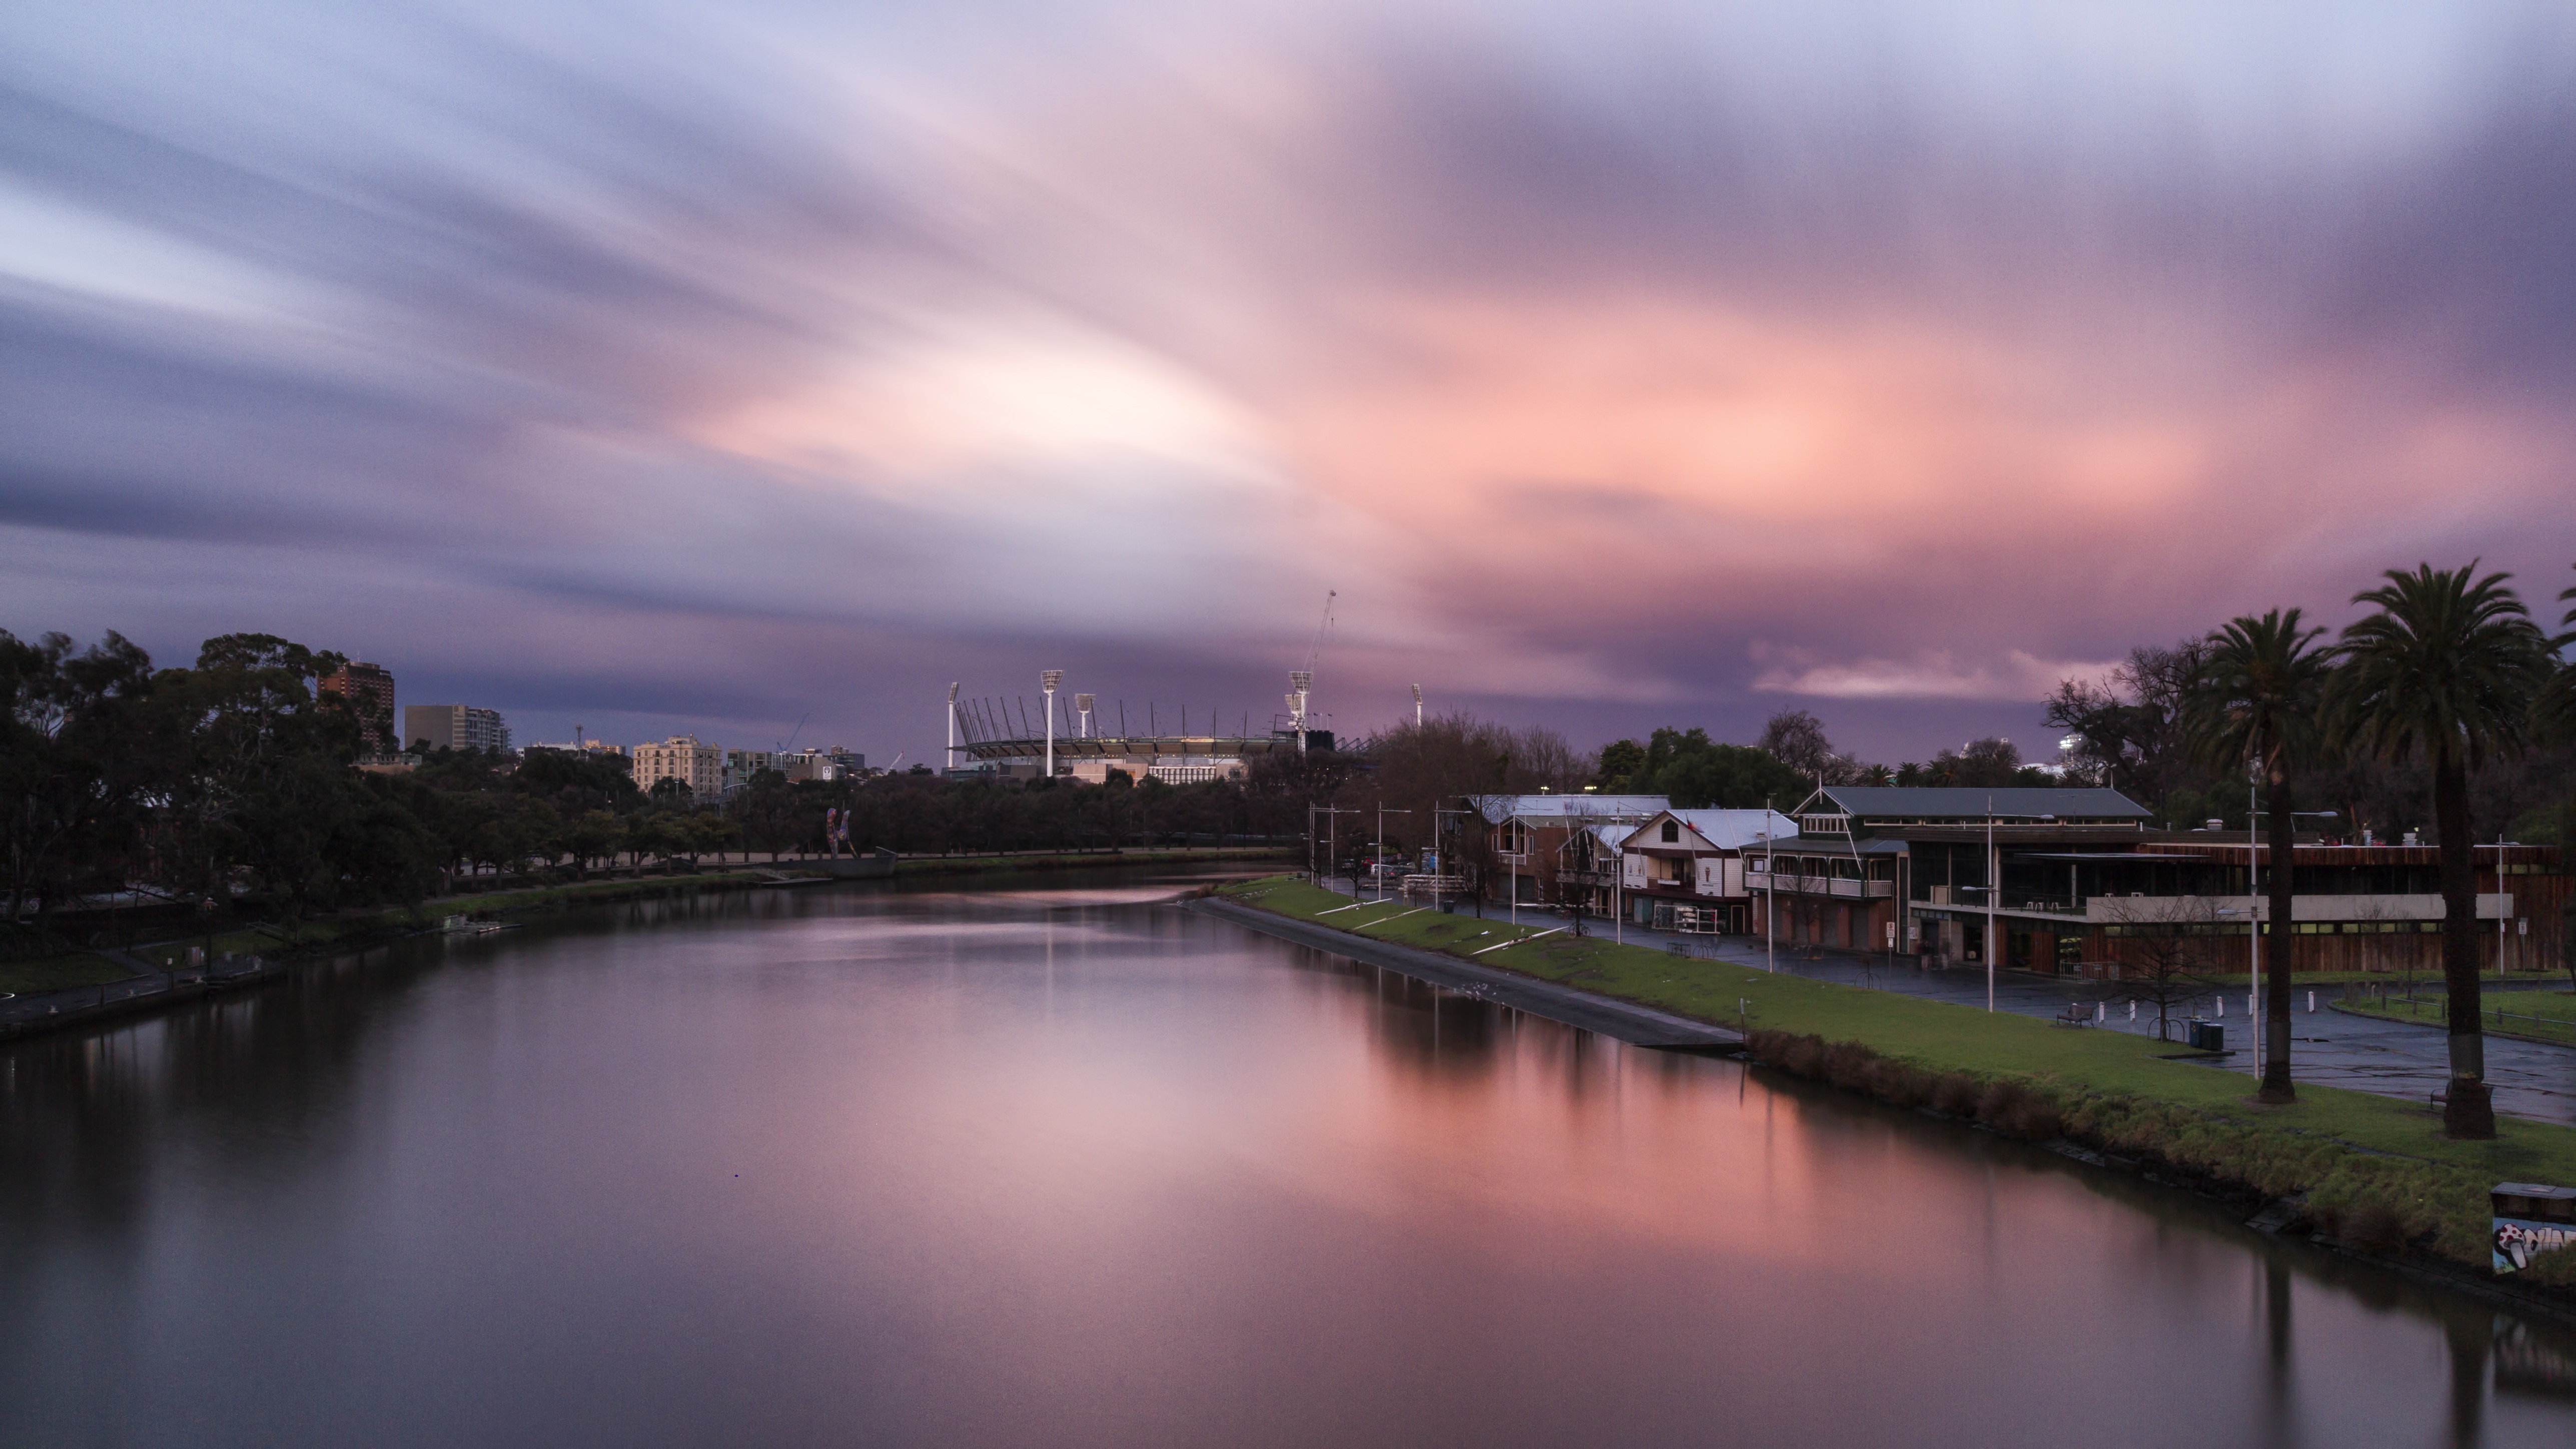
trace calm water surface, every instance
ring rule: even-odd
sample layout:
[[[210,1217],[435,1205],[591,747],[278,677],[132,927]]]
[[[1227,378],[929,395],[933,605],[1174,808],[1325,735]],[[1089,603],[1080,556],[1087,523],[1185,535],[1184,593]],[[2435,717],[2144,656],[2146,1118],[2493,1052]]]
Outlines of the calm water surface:
[[[1172,887],[1131,878],[968,892],[840,888],[598,912],[476,943],[424,941],[160,1020],[0,1048],[0,1441],[29,1444],[1820,1445],[2566,1445],[2576,1440],[2569,1339],[2247,1234],[2216,1214],[1979,1134],[1749,1076],[1735,1064],[1635,1050],[1154,904]]]

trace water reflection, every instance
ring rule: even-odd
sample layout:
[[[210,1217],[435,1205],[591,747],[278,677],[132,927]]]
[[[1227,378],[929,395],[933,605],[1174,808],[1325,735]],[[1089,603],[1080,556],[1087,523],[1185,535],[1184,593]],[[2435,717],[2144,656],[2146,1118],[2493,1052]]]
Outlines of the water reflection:
[[[1656,1443],[2564,1444],[2576,1417],[2570,1338],[2240,1229],[2218,1214],[2025,1147],[1703,1058],[1641,1050],[1148,902],[1166,889],[1109,877],[1020,890],[831,890],[639,905],[555,919],[485,942],[419,942],[170,1017],[0,1049],[0,1442]]]

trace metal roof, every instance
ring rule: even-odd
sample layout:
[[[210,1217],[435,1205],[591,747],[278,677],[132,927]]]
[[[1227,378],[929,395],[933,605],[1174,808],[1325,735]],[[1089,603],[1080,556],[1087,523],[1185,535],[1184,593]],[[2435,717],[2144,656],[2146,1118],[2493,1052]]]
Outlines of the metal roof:
[[[1766,837],[1776,842],[1794,839],[1798,834],[1797,822],[1781,812],[1758,809],[1728,809],[1704,808],[1691,810],[1671,810],[1658,813],[1670,816],[1701,836],[1712,846],[1721,849],[1740,849],[1758,843]],[[1644,841],[1642,845],[1649,848],[1663,843],[1659,841]]]
[[[1820,792],[1842,812],[1865,819],[1884,818],[1962,820],[1983,820],[1990,811],[1998,817],[2047,815],[2062,819],[2146,819],[2151,812],[2114,789],[2091,787],[1914,787],[1826,785]]]
[[[1657,814],[1669,806],[1668,796],[1577,794],[1492,795],[1471,797],[1478,810],[1493,824],[1515,817],[1527,819],[1566,818],[1632,822]]]

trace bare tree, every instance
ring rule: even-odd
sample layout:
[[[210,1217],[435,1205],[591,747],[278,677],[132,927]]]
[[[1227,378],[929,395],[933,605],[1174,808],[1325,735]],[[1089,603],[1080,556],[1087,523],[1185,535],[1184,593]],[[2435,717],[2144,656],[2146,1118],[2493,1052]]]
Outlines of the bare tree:
[[[1836,753],[1819,719],[1808,711],[1801,709],[1776,712],[1767,722],[1757,746],[1799,772],[1805,778],[1831,784],[1853,784],[1865,767]]]
[[[2118,998],[2150,1004],[2156,1008],[2158,1040],[2170,1040],[2170,1018],[2175,1008],[2210,989],[2213,983],[2205,976],[2216,941],[2217,912],[2213,902],[2204,896],[2108,898],[2101,902],[2122,946],[2114,953],[2121,971],[2113,994]]]

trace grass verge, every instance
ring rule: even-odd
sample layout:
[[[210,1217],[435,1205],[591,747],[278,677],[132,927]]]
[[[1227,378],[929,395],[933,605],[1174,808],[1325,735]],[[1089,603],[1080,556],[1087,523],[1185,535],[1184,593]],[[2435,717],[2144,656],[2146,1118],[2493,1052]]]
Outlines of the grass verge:
[[[130,969],[92,952],[74,952],[38,958],[0,962],[0,991],[16,994],[30,994],[116,982],[134,974]]]
[[[2576,1045],[2576,994],[2542,991],[2501,992],[2485,997],[2480,1026],[2486,1033],[2561,1045]],[[2336,1008],[2353,1014],[2431,1025],[2447,1025],[2447,999],[2431,993],[2410,1000],[2403,997],[2336,1001]]]
[[[2495,1142],[2451,1142],[2424,1103],[2305,1084],[2292,1106],[2256,1105],[2244,1076],[2168,1060],[2177,1048],[2137,1035],[2063,1027],[2038,1019],[1688,958],[1532,925],[1442,913],[1398,901],[1361,905],[1288,876],[1220,886],[1217,893],[1246,905],[1392,942],[1439,951],[1709,1022],[1745,1028],[1766,1062],[1894,1101],[1972,1115],[2020,1135],[2058,1136],[2272,1197],[2305,1193],[2314,1225],[2355,1249],[2387,1253],[2413,1248],[2482,1271],[2488,1262],[2489,1188],[2503,1180],[2576,1183],[2576,1129],[2504,1118]]]

